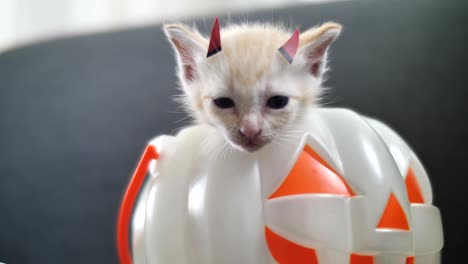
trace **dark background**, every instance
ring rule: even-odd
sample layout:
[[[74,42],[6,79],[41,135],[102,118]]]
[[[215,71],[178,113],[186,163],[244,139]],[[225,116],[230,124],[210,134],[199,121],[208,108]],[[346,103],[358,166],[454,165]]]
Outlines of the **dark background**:
[[[149,27],[56,40],[19,48],[0,54],[0,261],[10,264],[27,263],[118,263],[114,239],[117,213],[121,196],[142,150],[148,140],[158,134],[169,133],[184,124],[176,121],[184,117],[170,99],[176,92],[175,65],[171,49],[158,25]],[[403,0],[399,1],[355,1],[303,6],[244,14],[239,17],[248,20],[285,21],[292,25],[301,24],[302,29],[331,19],[345,25],[343,34],[333,47],[330,56],[332,71],[327,85],[334,88],[328,95],[329,106],[349,107],[367,115],[381,119],[399,132],[417,152],[431,177],[436,205],[441,208],[446,242],[443,252],[443,263],[461,263],[458,258],[464,258],[467,220],[462,215],[467,207],[466,177],[467,89],[468,6],[464,0],[454,1]],[[197,22],[203,32],[209,32],[213,19],[205,18]],[[230,18],[235,21],[239,16],[231,13]],[[220,16],[220,21],[227,21],[227,17]]]

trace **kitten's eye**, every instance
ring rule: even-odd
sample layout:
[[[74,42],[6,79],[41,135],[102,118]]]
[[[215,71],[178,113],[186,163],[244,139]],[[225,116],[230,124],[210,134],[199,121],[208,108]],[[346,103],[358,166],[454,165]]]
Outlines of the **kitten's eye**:
[[[289,100],[289,97],[285,96],[273,96],[269,98],[266,104],[269,108],[276,109],[280,109],[284,107],[288,104]]]
[[[234,107],[235,105],[234,101],[232,99],[225,97],[219,97],[213,100],[213,101],[216,106],[223,109],[230,108]]]

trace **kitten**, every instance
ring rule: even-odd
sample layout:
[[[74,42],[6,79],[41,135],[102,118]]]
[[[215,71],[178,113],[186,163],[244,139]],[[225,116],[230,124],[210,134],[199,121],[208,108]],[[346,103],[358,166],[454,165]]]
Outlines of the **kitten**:
[[[297,51],[290,64],[278,49],[290,39],[292,33],[282,27],[268,24],[251,24],[229,25],[219,33],[219,27],[216,20],[211,39],[213,43],[220,34],[219,47],[210,45],[210,40],[201,35],[197,30],[182,24],[165,24],[164,30],[175,51],[178,64],[178,74],[184,95],[182,100],[184,105],[197,123],[208,124],[216,128],[232,146],[247,152],[256,151],[270,142],[275,142],[290,131],[300,126],[308,112],[316,106],[323,89],[321,85],[324,79],[323,75],[327,69],[326,65],[327,49],[340,33],[341,25],[329,22],[301,33],[296,47]],[[208,46],[214,48],[207,56]]]

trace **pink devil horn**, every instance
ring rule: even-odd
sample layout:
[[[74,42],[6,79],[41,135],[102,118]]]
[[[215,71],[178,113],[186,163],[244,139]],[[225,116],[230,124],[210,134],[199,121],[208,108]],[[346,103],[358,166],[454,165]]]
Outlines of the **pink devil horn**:
[[[278,49],[279,51],[287,61],[291,64],[297,51],[299,43],[299,29],[297,28],[294,32],[293,34],[287,42],[282,46]]]
[[[220,31],[219,22],[218,17],[216,17],[212,30],[210,40],[207,56],[207,58],[214,55],[222,50],[221,46]]]

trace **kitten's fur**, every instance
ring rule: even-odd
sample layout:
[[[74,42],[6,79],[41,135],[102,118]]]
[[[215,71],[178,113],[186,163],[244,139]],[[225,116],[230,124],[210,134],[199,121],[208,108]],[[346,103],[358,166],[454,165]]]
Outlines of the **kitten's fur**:
[[[326,68],[326,60],[328,47],[340,33],[341,25],[334,23],[326,23],[318,27],[311,28],[300,35],[298,52],[290,65],[277,50],[290,38],[292,33],[279,26],[264,24],[251,24],[231,25],[221,30],[222,51],[212,57],[206,58],[209,40],[194,29],[182,24],[166,24],[163,29],[175,49],[178,65],[178,74],[184,93],[183,102],[189,112],[197,122],[211,125],[217,128],[227,141],[237,148],[250,152],[258,149],[270,142],[275,142],[288,132],[298,128],[307,112],[315,107],[323,89],[321,86]],[[286,106],[280,109],[274,109],[267,106],[268,99],[277,95],[290,98]],[[229,98],[234,102],[234,106],[229,108],[221,108],[213,102],[219,97]]]

